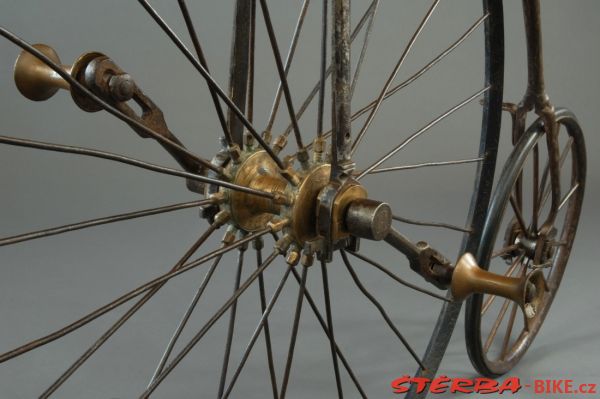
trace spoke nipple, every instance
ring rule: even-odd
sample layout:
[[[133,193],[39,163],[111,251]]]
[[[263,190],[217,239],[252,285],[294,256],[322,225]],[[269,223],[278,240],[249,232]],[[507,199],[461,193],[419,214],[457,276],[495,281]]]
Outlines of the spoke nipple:
[[[258,250],[260,250],[264,248],[264,241],[262,237],[259,237],[252,241],[252,243],[253,249]]]
[[[281,175],[287,180],[294,186],[298,186],[299,185],[301,181],[300,177],[296,171],[295,172],[292,166],[288,166],[288,168],[284,170],[280,171]]]
[[[267,223],[267,227],[272,231],[270,232],[275,233],[280,231],[290,223],[290,219],[284,218],[286,219],[282,219],[275,221],[271,221]]]
[[[229,154],[233,162],[237,164],[240,162],[241,158],[241,151],[240,147],[236,144],[232,144],[228,149]]]
[[[293,237],[289,234],[285,234],[282,238],[277,241],[274,246],[275,248],[280,254],[285,255],[287,251],[288,247],[289,248],[293,241]]]
[[[296,156],[301,165],[304,170],[306,170],[310,168],[309,157],[307,150],[304,146],[303,148],[302,148],[298,151]]]
[[[290,206],[292,205],[294,201],[293,197],[289,195],[284,192],[273,192],[273,203],[280,205]]]
[[[292,244],[288,250],[287,253],[286,258],[286,262],[291,266],[295,266],[299,263],[300,259],[300,252],[298,248],[295,244]]]
[[[273,152],[278,155],[286,145],[288,140],[286,135],[282,134],[276,138],[274,143],[273,146]]]
[[[314,262],[314,255],[312,252],[305,250],[304,250],[302,254],[301,260],[300,260],[302,265],[306,267],[312,266]]]
[[[230,213],[226,210],[222,210],[215,215],[214,218],[212,225],[216,228],[220,227],[229,221],[230,217]]]
[[[270,145],[272,138],[272,134],[270,130],[266,130],[262,132],[262,137],[265,142],[269,145]]]
[[[224,201],[225,203],[225,194],[223,191],[219,191],[209,195],[208,198],[213,204],[222,204]]]
[[[326,149],[326,140],[322,137],[316,137],[313,142],[313,162],[318,163],[324,162],[323,161],[323,155]]]
[[[228,245],[234,242],[237,234],[237,228],[232,225],[229,225],[222,239],[222,243],[226,245]]]
[[[245,133],[244,138],[244,145],[246,150],[248,151],[252,151],[254,147],[255,143],[254,137],[250,134],[249,133]]]

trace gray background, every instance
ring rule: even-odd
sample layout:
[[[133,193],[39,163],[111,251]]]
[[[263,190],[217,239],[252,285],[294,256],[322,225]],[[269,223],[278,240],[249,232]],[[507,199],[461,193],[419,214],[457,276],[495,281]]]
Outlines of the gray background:
[[[5,351],[54,330],[168,269],[206,226],[192,209],[2,248],[0,288],[0,351]],[[597,263],[598,139],[596,129],[599,58],[597,41],[600,4],[592,0],[574,2],[547,0],[543,2],[544,44],[548,90],[555,104],[572,107],[587,134],[588,162],[587,193],[578,237],[559,295],[536,342],[514,372],[526,382],[532,378],[571,378],[580,383],[598,383],[599,309],[595,287],[600,279]],[[106,52],[127,71],[164,111],[171,129],[193,150],[208,158],[216,150],[219,128],[204,82],[135,2],[3,0],[0,23],[29,41],[54,45],[65,64],[87,49]],[[194,199],[179,179],[98,160],[5,147],[0,148],[0,179],[2,187],[0,235],[5,236],[79,220]],[[60,398],[135,398],[148,381],[168,337],[204,273],[202,267],[170,283],[54,395]],[[87,114],[79,111],[64,91],[45,103],[32,103],[19,95],[12,81],[12,64],[19,51],[7,41],[0,41],[0,134],[105,149],[165,165],[176,165],[156,143],[141,140],[120,122],[105,113]],[[482,35],[480,29],[463,46],[422,79],[384,105],[357,157],[359,169],[446,109],[482,87]],[[395,378],[414,371],[415,365],[370,304],[357,290],[338,260],[329,267],[337,338],[371,398],[394,397],[388,384]],[[373,197],[389,201],[398,214],[459,224],[464,222],[474,168],[467,166],[369,177],[364,181]],[[0,398],[30,398],[38,395],[122,313],[125,306],[64,339],[0,366]],[[353,103],[355,108],[375,97],[427,6],[426,2],[382,1],[366,62]],[[358,260],[353,265],[419,353],[423,353],[440,306],[438,301],[401,287]],[[328,343],[310,310],[305,305],[288,397],[335,397]],[[481,107],[474,102],[390,161],[389,165],[467,157],[476,153]],[[226,323],[222,320],[159,389],[156,397],[183,398],[216,396]],[[395,81],[406,78],[457,38],[481,14],[478,1],[443,1]],[[214,76],[226,88],[233,1],[189,2]],[[297,105],[318,77],[319,5],[313,2],[289,81]],[[506,3],[506,101],[520,100],[525,80],[524,43],[519,1]],[[276,74],[260,13],[257,51],[256,126],[263,128],[277,83]],[[189,339],[232,290],[236,257],[226,256],[182,340]],[[297,286],[289,281],[271,319],[279,381],[283,370]],[[264,346],[260,339],[238,384],[233,397],[261,398],[269,395]],[[231,366],[235,366],[259,315],[257,289],[253,285],[240,302]],[[454,377],[475,377],[465,350],[461,318],[439,372]],[[270,2],[281,49],[287,48],[300,1]],[[414,239],[426,239],[450,257],[456,257],[460,238],[457,234],[397,225]],[[382,244],[364,244],[364,252],[412,281],[420,282],[397,253]],[[175,2],[156,1],[159,11],[188,42]],[[300,124],[306,141],[315,134],[314,105]],[[279,260],[267,273],[267,290],[272,292],[284,269]],[[317,268],[310,272],[308,287],[321,303],[321,276]],[[366,8],[367,1],[353,2],[354,20]],[[349,379],[343,374],[347,397],[357,397]],[[276,126],[276,134],[288,121],[282,107]],[[245,274],[254,268],[254,255],[248,251]],[[500,163],[506,157],[508,145],[505,128]],[[204,251],[218,244],[215,236]],[[523,391],[518,398],[536,396]]]

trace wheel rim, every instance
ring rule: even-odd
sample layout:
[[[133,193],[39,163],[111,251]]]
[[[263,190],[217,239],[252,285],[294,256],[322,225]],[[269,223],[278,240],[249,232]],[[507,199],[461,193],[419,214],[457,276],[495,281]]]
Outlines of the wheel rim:
[[[532,216],[535,208],[531,204],[529,210],[524,203],[512,205],[509,196],[515,196],[515,187],[533,183],[524,176],[528,167],[534,168],[536,155],[542,163],[540,152],[544,153],[543,133],[538,121],[520,140],[499,181],[499,186],[494,195],[484,235],[480,244],[480,256],[488,260],[481,264],[497,273],[518,276],[537,268],[543,270],[548,290],[527,332],[523,320],[524,316],[515,304],[503,299],[498,300],[493,296],[476,294],[467,302],[466,325],[467,346],[471,360],[480,373],[490,376],[499,376],[513,368],[524,355],[538,333],[553,301],[565,270],[577,228],[585,186],[586,164],[585,145],[581,130],[574,116],[567,110],[557,110],[557,122],[560,126],[559,134],[562,139],[562,164],[561,185],[564,195],[560,216],[554,226],[558,231],[555,237],[547,238],[545,242],[552,241],[556,244],[553,255],[546,255],[541,265],[535,265],[535,259],[542,256],[531,251],[519,250],[510,250],[505,260],[508,265],[503,268],[499,265],[504,251],[510,247],[514,237],[511,231],[523,229],[513,227],[521,224],[514,215],[518,211],[530,229],[535,224],[534,217],[522,216],[529,211]],[[537,220],[543,220],[543,213],[548,212],[547,193],[548,182],[544,183],[543,174],[542,181],[537,180],[545,189],[534,195],[533,190],[519,189],[524,196],[531,195],[529,199],[533,202],[536,195],[545,205],[538,210]],[[532,179],[534,171],[527,176]],[[502,215],[508,206],[507,215]]]

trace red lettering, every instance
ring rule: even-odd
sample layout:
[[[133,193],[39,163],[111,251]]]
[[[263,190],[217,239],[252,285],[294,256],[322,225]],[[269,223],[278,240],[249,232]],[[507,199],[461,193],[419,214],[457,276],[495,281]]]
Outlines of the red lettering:
[[[447,376],[443,375],[432,380],[429,392],[436,394],[445,393],[448,387],[447,382],[451,381],[450,380]]]
[[[497,392],[498,384],[495,380],[483,377],[479,378],[475,378],[475,392],[482,394],[496,393]]]
[[[534,393],[539,394],[544,393],[546,392],[545,385],[545,381],[543,380],[534,380]]]
[[[564,383],[564,389],[565,393],[569,393],[569,394],[573,393],[573,385],[572,387],[573,380],[565,380]]]
[[[590,389],[587,392],[587,393],[592,394],[596,394],[596,384],[592,383],[586,385]]]
[[[552,380],[552,393],[561,393],[559,394],[565,393],[561,387],[562,380]]]
[[[416,377],[412,379],[412,383],[417,385],[416,392],[420,393],[424,392],[427,386],[430,382],[430,379],[423,377]]]
[[[475,385],[474,384],[473,380],[464,378],[455,378],[452,382],[450,389],[451,394],[452,393],[473,393],[473,389],[471,388]]]
[[[511,377],[504,380],[498,389],[498,393],[502,394],[506,391],[508,391],[514,394],[518,392],[522,387],[522,386],[518,377]]]
[[[411,380],[411,376],[406,375],[392,381],[391,386],[394,391],[394,393],[399,394],[408,392],[409,388],[408,386],[405,386],[405,384],[410,384]]]

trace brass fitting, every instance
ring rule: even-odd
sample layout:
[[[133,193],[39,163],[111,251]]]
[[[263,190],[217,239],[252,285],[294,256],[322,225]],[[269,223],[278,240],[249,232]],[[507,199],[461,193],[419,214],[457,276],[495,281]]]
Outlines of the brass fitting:
[[[286,135],[282,134],[276,138],[274,143],[273,146],[273,152],[278,155],[281,151],[286,145],[288,140]]]
[[[296,245],[292,244],[289,248],[287,252],[286,258],[286,262],[291,266],[295,266],[299,263],[300,259],[300,251]]]

